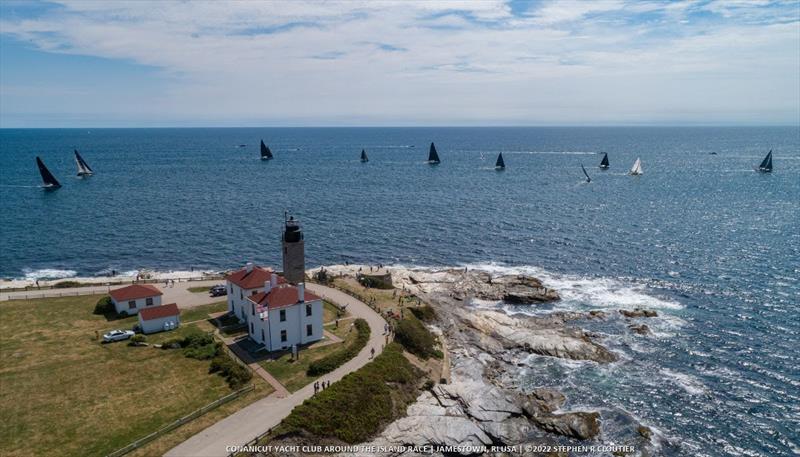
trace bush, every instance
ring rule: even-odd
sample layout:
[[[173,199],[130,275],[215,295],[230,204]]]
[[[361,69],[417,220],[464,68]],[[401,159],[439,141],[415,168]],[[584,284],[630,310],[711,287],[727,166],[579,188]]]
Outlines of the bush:
[[[426,322],[430,322],[435,321],[437,316],[433,308],[427,304],[423,306],[407,308],[415,317],[422,321]]]
[[[209,369],[209,373],[216,373],[225,378],[231,389],[238,389],[252,379],[252,375],[250,371],[237,363],[224,353],[220,353],[212,359]]]
[[[189,334],[182,340],[181,345],[183,348],[183,352],[186,357],[192,358],[200,360],[210,359],[219,354],[221,347],[221,343],[216,342],[212,334],[199,332]]]
[[[56,283],[51,287],[56,288],[69,288],[82,286],[83,284],[79,282],[67,280],[68,281],[61,281]]]
[[[367,344],[371,333],[368,323],[363,319],[358,318],[354,323],[357,333],[356,339],[344,350],[334,352],[322,358],[312,362],[307,369],[307,376],[319,376],[330,372],[334,370],[356,356]]]
[[[133,336],[130,341],[134,343],[139,343],[146,342],[147,338],[145,335],[139,334],[137,334]]]
[[[412,315],[406,315],[405,319],[398,322],[396,329],[396,340],[406,348],[410,352],[424,359],[426,359],[436,354],[436,348],[435,347],[436,341],[434,337],[421,321]]]
[[[403,350],[399,345],[392,343],[371,362],[360,369],[348,375],[295,408],[284,420],[275,431],[278,436],[290,434],[300,430],[305,430],[319,437],[333,437],[349,443],[357,443],[366,441],[390,422],[404,414],[407,405],[413,402],[418,395],[417,382],[421,378],[421,374],[403,355]],[[390,383],[396,386],[390,387]]]
[[[93,314],[100,315],[104,315],[117,314],[110,296],[104,296],[97,302],[94,309]]]

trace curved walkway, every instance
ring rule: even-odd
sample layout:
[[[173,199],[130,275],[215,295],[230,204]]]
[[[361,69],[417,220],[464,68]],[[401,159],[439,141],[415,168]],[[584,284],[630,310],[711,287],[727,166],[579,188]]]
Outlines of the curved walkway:
[[[200,432],[166,453],[166,457],[223,457],[229,454],[226,450],[227,446],[243,445],[257,436],[278,425],[295,407],[314,394],[313,383],[284,398],[274,394],[257,401]],[[370,340],[366,347],[354,358],[332,372],[319,378],[322,381],[336,382],[347,374],[358,369],[370,361],[370,350],[374,348],[377,356],[382,350],[385,338],[383,334],[386,323],[384,319],[364,303],[341,291],[315,284],[306,283],[308,290],[334,303],[347,306],[347,310],[355,317],[365,319],[371,328]]]

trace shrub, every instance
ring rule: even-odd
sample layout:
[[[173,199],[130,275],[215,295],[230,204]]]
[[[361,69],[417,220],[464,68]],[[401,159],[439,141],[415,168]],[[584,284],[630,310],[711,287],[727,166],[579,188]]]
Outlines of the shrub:
[[[242,386],[251,380],[252,376],[251,372],[234,361],[225,353],[220,353],[212,359],[209,369],[209,373],[217,373],[224,378],[225,378],[231,388],[236,389]]]
[[[132,346],[138,346],[143,345],[145,344],[147,339],[145,335],[139,334],[135,334],[130,340],[129,345]]]
[[[307,376],[319,376],[330,372],[334,370],[356,356],[367,344],[371,333],[368,323],[363,319],[358,318],[354,323],[357,333],[356,339],[344,350],[334,352],[322,358],[312,362],[307,369]]]
[[[66,280],[68,281],[61,281],[56,283],[51,287],[56,288],[67,288],[78,287],[84,285],[80,283],[81,282]]]
[[[110,296],[103,296],[96,304],[93,313],[97,315],[102,315],[117,314]]]
[[[396,327],[396,340],[406,348],[410,352],[425,359],[435,355],[435,347],[436,341],[434,337],[421,321],[412,315],[406,315],[406,319],[400,320]]]
[[[430,322],[435,321],[437,316],[433,308],[427,304],[423,306],[407,308],[415,317],[422,321],[426,322]]]
[[[403,355],[403,350],[399,345],[392,343],[370,363],[343,378],[296,407],[275,431],[279,435],[286,435],[301,430],[305,430],[319,437],[333,437],[349,443],[364,442],[390,422],[403,414],[407,405],[413,402],[418,394],[416,381],[421,378],[420,373]],[[396,387],[389,387],[388,383],[394,383]]]

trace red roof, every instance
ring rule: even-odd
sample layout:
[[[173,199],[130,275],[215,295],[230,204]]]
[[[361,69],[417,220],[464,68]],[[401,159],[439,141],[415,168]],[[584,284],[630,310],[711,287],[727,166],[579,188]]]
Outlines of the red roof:
[[[180,311],[175,303],[160,306],[142,309],[139,314],[144,321],[179,315]]]
[[[157,296],[161,296],[162,292],[157,288],[155,286],[143,284],[136,284],[109,291],[110,296],[116,301],[125,301]]]
[[[252,289],[264,287],[265,283],[270,280],[271,275],[274,271],[271,269],[258,266],[254,266],[251,272],[247,272],[246,268],[239,270],[228,275],[225,279],[244,289]],[[282,284],[287,283],[285,279],[279,276],[278,279],[278,284]]]
[[[279,308],[289,306],[298,303],[297,299],[298,295],[297,287],[286,284],[271,289],[269,293],[261,292],[255,295],[248,297],[249,300],[261,306],[265,306],[269,309]],[[304,292],[304,301],[309,302],[322,299],[306,290]]]

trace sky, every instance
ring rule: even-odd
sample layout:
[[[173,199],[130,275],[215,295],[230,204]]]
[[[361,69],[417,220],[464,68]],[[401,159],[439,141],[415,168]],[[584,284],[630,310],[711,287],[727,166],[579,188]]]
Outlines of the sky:
[[[676,1],[648,0],[585,0],[316,1],[135,1],[63,0],[47,2],[0,0],[0,127],[343,126],[610,125],[800,125],[800,0],[710,0]]]

